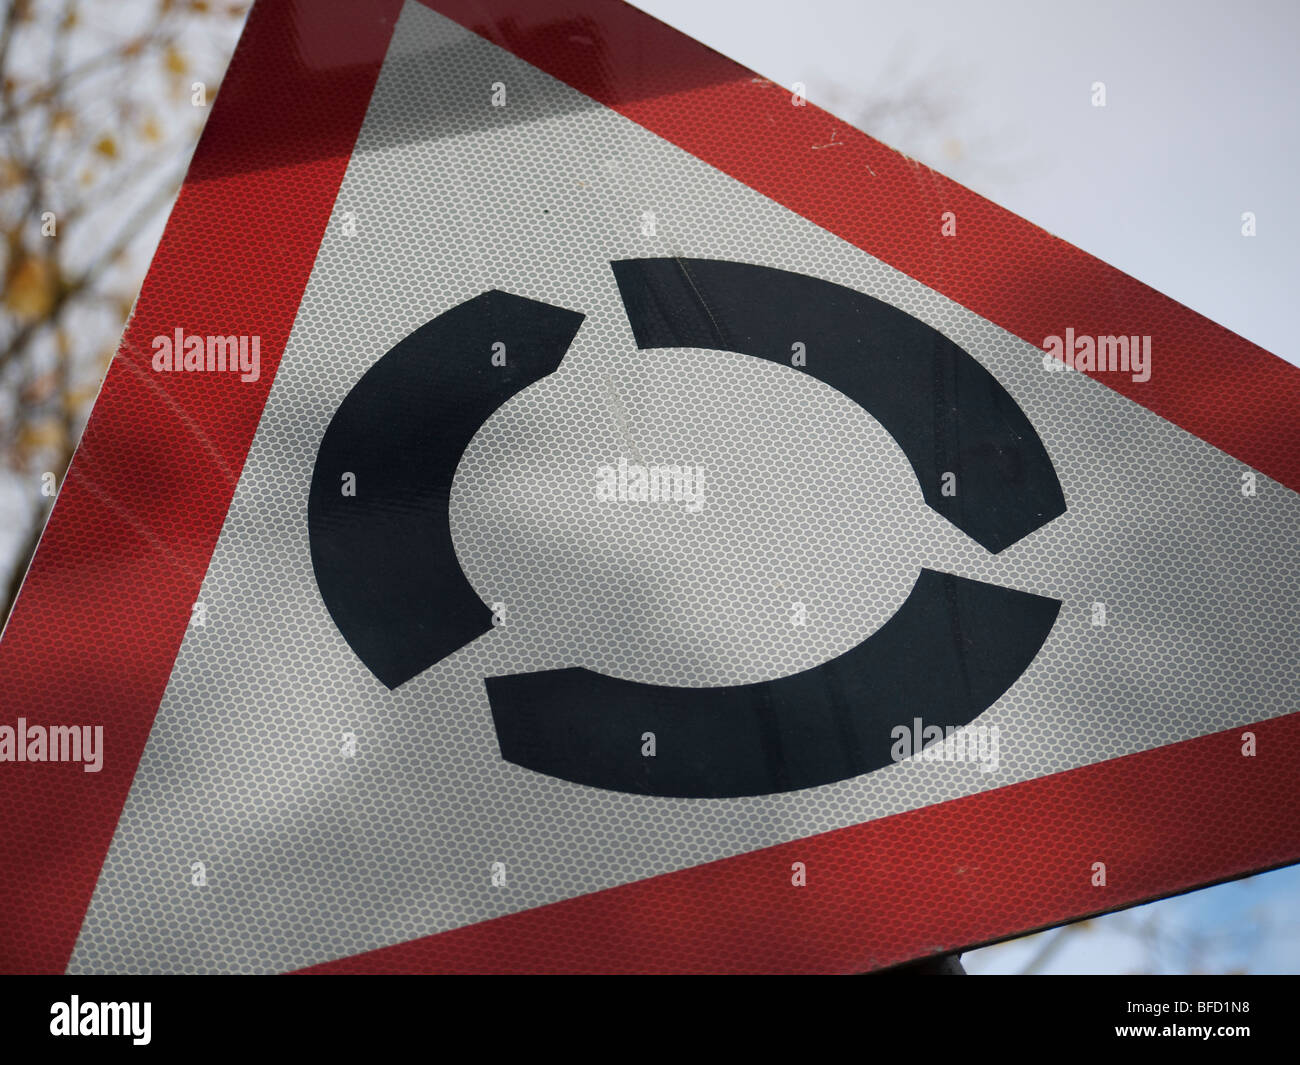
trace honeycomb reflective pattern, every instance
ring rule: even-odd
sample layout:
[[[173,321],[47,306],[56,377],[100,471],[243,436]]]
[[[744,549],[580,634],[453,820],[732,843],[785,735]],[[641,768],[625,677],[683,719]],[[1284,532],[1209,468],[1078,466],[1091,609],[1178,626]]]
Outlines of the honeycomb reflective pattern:
[[[106,750],[102,771],[87,775],[76,764],[2,767],[0,783],[0,972],[63,972],[71,952],[194,602],[329,216],[329,203],[296,195],[307,184],[329,193],[340,182],[376,71],[354,66],[329,71],[330,109],[298,90],[303,72],[285,60],[275,31],[243,36],[118,351],[113,359],[0,644],[0,697],[6,721],[103,724]],[[185,375],[183,385],[150,372],[151,340],[181,324],[195,333],[261,333],[262,377],[249,384],[218,374]],[[381,19],[372,11],[345,14],[355,51],[388,37]],[[266,31],[288,10],[260,4],[248,24]],[[262,89],[280,101],[272,116],[261,101]]]
[[[300,967],[1293,711],[1297,696],[1296,495],[1264,477],[1253,500],[1239,493],[1241,464],[1088,377],[1043,371],[1040,351],[438,15],[406,5],[202,590],[208,623],[187,633],[68,970],[72,972],[273,972]],[[577,665],[660,684],[712,685],[784,675],[816,664],[867,636],[893,612],[921,565],[1063,599],[1062,613],[1038,660],[980,722],[1001,726],[1001,768],[912,762],[812,791],[727,801],[665,800],[596,791],[529,773],[500,760],[482,681],[485,675]],[[369,674],[336,632],[313,585],[304,518],[314,452],[335,407],[368,366],[424,320],[493,287],[588,315],[560,371],[516,397],[489,420],[464,456],[452,495],[453,534],[464,570],[485,601],[507,603],[507,624],[390,694]],[[891,302],[949,335],[993,372],[1030,417],[1058,468],[1069,512],[998,556],[990,556],[925,508],[913,475],[892,440],[852,403],[796,372],[710,351],[636,352],[608,262],[641,254],[730,258],[823,277]],[[598,502],[594,470],[620,458],[705,467],[705,509]],[[506,83],[507,107],[488,105],[488,85]],[[190,886],[192,861],[206,863],[207,887]],[[791,603],[807,604],[808,625],[790,625]],[[1107,603],[1107,627],[1090,624],[1095,601]],[[505,863],[507,884],[491,886],[492,862]],[[342,755],[344,733],[357,736],[356,757]]]
[[[1205,882],[1229,877],[1248,864],[1261,869],[1290,860],[1300,839],[1293,814],[1294,780],[1257,772],[1258,760],[1241,758],[1241,735],[1235,730],[873,821],[314,967],[308,972],[339,973],[773,972],[858,973],[982,943],[994,929],[1032,930],[1059,921],[1061,913],[1088,914],[1105,905],[1143,901],[1142,884],[1180,885],[1186,854],[1207,850],[1197,875]],[[1300,714],[1254,725],[1255,738],[1272,759],[1290,760],[1300,737]],[[1271,830],[1266,848],[1248,840],[1241,827],[1263,820]],[[1092,884],[1092,861],[1105,856],[1108,881],[1104,895]],[[789,883],[795,861],[807,868],[807,887],[795,893]],[[1069,833],[1060,832],[1062,808],[1073,811]]]

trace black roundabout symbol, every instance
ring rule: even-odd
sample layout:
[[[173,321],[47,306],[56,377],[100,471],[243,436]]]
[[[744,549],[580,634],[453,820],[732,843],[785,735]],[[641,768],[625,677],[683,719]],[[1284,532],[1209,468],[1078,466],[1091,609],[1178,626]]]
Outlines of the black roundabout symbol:
[[[804,672],[762,683],[716,688],[683,688],[629,682],[577,667],[485,679],[502,756],[520,766],[577,783],[656,796],[723,798],[797,790],[853,777],[891,764],[891,726],[920,716],[928,725],[966,726],[985,710],[1029,667],[1053,627],[1060,601],[924,568],[904,604],[884,626],[848,652]],[[451,541],[448,500],[456,465],[481,424],[512,395],[557,369],[583,319],[575,312],[493,290],[443,313],[398,343],[363,376],[336,411],[319,448],[309,496],[308,529],[317,584],[337,627],[362,662],[389,688],[398,686],[491,629],[491,615],[459,569]],[[792,338],[816,353],[807,371],[861,405],[894,437],[915,470],[926,504],[991,552],[999,552],[1065,512],[1064,495],[1042,441],[1014,400],[983,366],[940,332],[887,303],[817,278],[755,265],[715,260],[651,258],[611,264],[639,348],[684,347],[731,351],[787,365]],[[493,367],[482,355],[500,340],[510,353],[507,367]],[[365,491],[350,499],[338,489],[343,472],[353,472]],[[642,758],[639,737],[654,732],[660,757]],[[957,472],[961,489],[954,497],[939,491],[946,471]]]

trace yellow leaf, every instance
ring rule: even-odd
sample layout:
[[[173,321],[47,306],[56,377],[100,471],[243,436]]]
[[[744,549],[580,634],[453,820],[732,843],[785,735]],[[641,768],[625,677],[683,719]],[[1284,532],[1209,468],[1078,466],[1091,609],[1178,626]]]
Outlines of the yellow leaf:
[[[189,68],[184,55],[173,45],[169,45],[164,54],[164,64],[167,71],[172,74],[180,76],[185,74]]]
[[[94,144],[94,150],[101,155],[109,159],[116,159],[118,155],[117,145],[115,139],[110,135],[104,135]]]
[[[53,306],[56,283],[55,269],[48,260],[26,255],[11,272],[7,282],[4,300],[6,307],[20,319],[37,320],[47,315]]]
[[[48,449],[55,450],[62,448],[65,441],[65,435],[62,420],[51,417],[25,424],[21,429],[16,444],[20,453],[27,455]]]

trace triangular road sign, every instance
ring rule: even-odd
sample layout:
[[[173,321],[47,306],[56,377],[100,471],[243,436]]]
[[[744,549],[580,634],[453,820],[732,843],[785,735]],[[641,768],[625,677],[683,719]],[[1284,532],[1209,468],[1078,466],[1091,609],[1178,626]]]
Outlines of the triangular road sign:
[[[1300,746],[1300,371],[633,9],[610,0],[568,0],[543,14],[519,0],[257,4],[0,646],[0,865],[0,969],[55,972],[506,971],[862,971],[972,946],[1300,859],[1294,777]]]

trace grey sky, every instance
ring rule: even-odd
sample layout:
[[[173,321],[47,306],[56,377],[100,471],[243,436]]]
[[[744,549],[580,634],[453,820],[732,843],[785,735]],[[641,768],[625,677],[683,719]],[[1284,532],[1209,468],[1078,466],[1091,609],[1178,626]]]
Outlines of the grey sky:
[[[810,100],[1290,361],[1300,364],[1291,314],[1300,276],[1296,249],[1300,241],[1295,188],[1300,153],[1295,52],[1300,39],[1300,5],[1282,2],[1060,2],[920,0],[888,3],[835,0],[639,0],[636,5],[781,84],[804,81]],[[900,105],[880,116],[881,99],[906,105],[924,94],[937,115]],[[1258,237],[1241,237],[1241,212],[1257,213]],[[1090,99],[1093,81],[1106,83],[1107,107],[1094,109]]]

